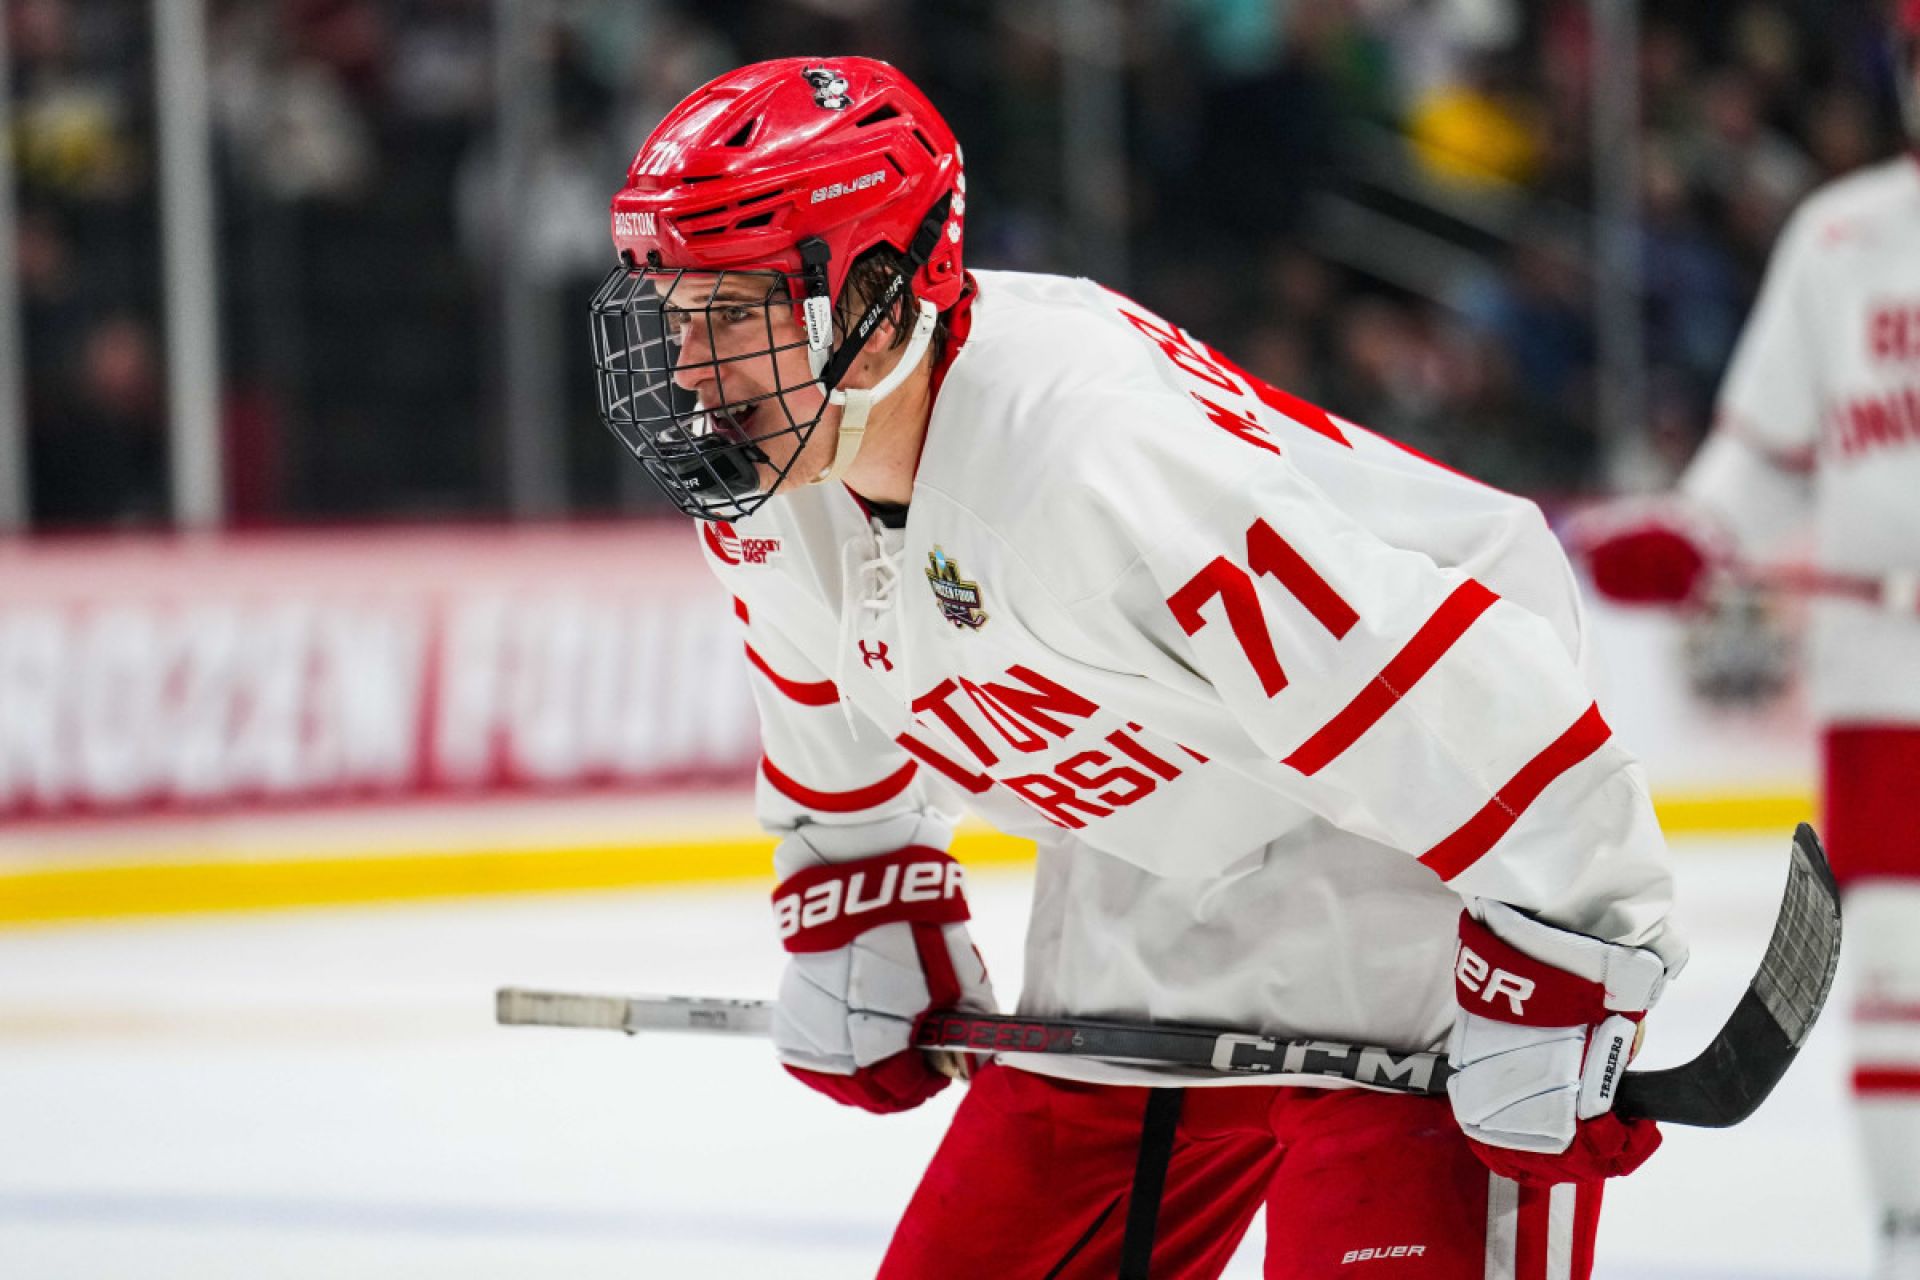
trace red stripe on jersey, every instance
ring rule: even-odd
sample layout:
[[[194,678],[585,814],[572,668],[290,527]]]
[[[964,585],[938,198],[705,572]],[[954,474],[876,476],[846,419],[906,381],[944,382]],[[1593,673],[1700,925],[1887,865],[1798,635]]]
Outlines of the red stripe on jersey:
[[[737,597],[733,597],[732,600],[734,613],[742,623],[750,622],[748,607],[744,601]]]
[[[1855,1068],[1852,1077],[1852,1089],[1854,1094],[1862,1096],[1898,1096],[1907,1097],[1920,1096],[1920,1068]]]
[[[1495,845],[1511,829],[1522,813],[1554,780],[1590,756],[1612,735],[1596,705],[1591,705],[1575,724],[1525,765],[1477,814],[1419,858],[1446,881],[1462,873]]]
[[[808,788],[777,769],[769,759],[763,756],[761,763],[762,774],[774,788],[789,799],[808,808],[825,812],[844,813],[869,809],[897,796],[906,789],[917,773],[918,765],[910,760],[893,774],[869,786],[847,791],[822,791]]]
[[[803,682],[792,680],[777,673],[750,644],[745,646],[746,655],[751,663],[783,694],[793,701],[808,706],[833,706],[839,699],[837,688],[831,681]]]
[[[1348,749],[1426,674],[1482,613],[1499,597],[1477,581],[1471,579],[1457,587],[1363,691],[1282,762],[1306,775],[1312,776]]]

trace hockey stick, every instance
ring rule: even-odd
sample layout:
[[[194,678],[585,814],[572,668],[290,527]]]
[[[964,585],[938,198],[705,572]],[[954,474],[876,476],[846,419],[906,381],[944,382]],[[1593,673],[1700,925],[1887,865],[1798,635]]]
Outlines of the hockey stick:
[[[1087,1057],[1116,1063],[1203,1068],[1227,1074],[1314,1074],[1347,1079],[1401,1092],[1440,1093],[1450,1072],[1443,1055],[1312,1040],[1279,1040],[1259,1035],[1180,1025],[1146,1025],[1077,1018],[1038,1018],[959,1011],[932,1014],[920,1020],[913,1035],[916,1048],[978,1054],[1033,1053]],[[691,997],[624,997],[553,993],[503,987],[497,994],[496,1015],[500,1024],[602,1028],[632,1033],[655,1030],[703,1031],[755,1035],[768,1034],[773,1004],[762,1000],[720,1000]]]
[[[1762,1103],[1787,1070],[1810,1033],[1831,988],[1838,965],[1842,931],[1838,887],[1821,845],[1811,826],[1801,822],[1795,832],[1788,878],[1782,904],[1756,975],[1714,1040],[1688,1063],[1658,1071],[1630,1072],[1624,1077],[1614,1110],[1692,1126],[1726,1127],[1744,1120]]]
[[[1891,612],[1912,614],[1920,611],[1920,575],[1910,571],[1892,572],[1879,576],[1848,574],[1799,565],[1752,565],[1724,563],[1717,568],[1738,586],[1781,594],[1845,598],[1876,605]]]
[[[1726,1127],[1749,1116],[1785,1074],[1821,1011],[1837,968],[1840,936],[1837,886],[1812,827],[1801,823],[1795,834],[1785,896],[1758,972],[1728,1021],[1701,1054],[1679,1067],[1625,1074],[1616,1097],[1616,1112],[1691,1126]],[[1308,1039],[1286,1040],[1231,1030],[1173,1025],[1147,1026],[1096,1020],[1032,1018],[961,1011],[927,1016],[917,1025],[913,1042],[922,1049],[984,1054],[1011,1052],[1072,1055],[1122,1063],[1199,1068],[1226,1074],[1322,1075],[1398,1092],[1438,1095],[1451,1073],[1443,1055]],[[553,993],[504,988],[497,995],[497,1021],[503,1024],[601,1028],[622,1031],[673,1030],[765,1035],[770,1028],[772,1002],[681,997],[635,998]]]

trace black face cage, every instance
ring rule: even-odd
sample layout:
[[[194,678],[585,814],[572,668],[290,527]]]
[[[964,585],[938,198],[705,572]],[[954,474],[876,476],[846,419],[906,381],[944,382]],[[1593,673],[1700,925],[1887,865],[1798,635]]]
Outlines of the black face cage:
[[[779,357],[785,352],[807,347],[804,335],[781,345],[775,335],[776,308],[793,306],[788,279],[778,271],[700,272],[634,269],[621,264],[606,277],[590,304],[600,417],[680,510],[697,518],[717,521],[741,519],[762,506],[786,478],[826,408],[825,400],[803,421],[788,403],[787,394],[813,382],[783,383]],[[709,358],[689,363],[682,360],[690,330],[697,326]],[[700,397],[680,384],[688,380],[703,389]]]

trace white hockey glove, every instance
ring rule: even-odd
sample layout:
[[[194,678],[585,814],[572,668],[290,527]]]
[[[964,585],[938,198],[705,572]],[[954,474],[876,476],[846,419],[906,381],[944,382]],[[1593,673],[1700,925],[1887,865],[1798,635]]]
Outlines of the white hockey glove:
[[[1664,962],[1651,950],[1618,945],[1548,926],[1498,901],[1474,900],[1462,915],[1454,972],[1459,1013],[1447,1049],[1454,1075],[1447,1081],[1453,1112],[1477,1154],[1495,1172],[1528,1185],[1593,1181],[1630,1172],[1651,1155],[1661,1139],[1653,1121],[1623,1119],[1610,1113],[1616,1089],[1633,1054],[1640,1021],[1665,984]]]
[[[781,1061],[799,1080],[839,1101],[882,1114],[916,1107],[950,1082],[921,1052],[910,1048],[915,1023],[928,1009],[996,1009],[987,971],[963,923],[968,916],[962,867],[943,851],[949,832],[931,819],[908,818],[883,825],[905,827],[895,837],[913,841],[881,854],[847,856],[848,845],[872,845],[873,830],[809,826],[784,839],[774,855],[781,879],[773,897],[776,926],[790,955],[774,1013],[771,1033]]]

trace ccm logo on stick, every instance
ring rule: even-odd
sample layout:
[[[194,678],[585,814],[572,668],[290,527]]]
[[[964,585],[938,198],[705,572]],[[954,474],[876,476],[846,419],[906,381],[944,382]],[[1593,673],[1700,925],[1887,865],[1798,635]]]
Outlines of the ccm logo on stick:
[[[1460,987],[1479,996],[1481,1000],[1490,1004],[1498,997],[1505,997],[1515,1017],[1524,1017],[1524,1002],[1533,995],[1536,985],[1534,981],[1503,969],[1496,968],[1462,942],[1458,950],[1455,969],[1456,980]]]
[[[862,870],[816,883],[803,890],[777,895],[772,904],[779,937],[785,941],[804,929],[815,929],[840,919],[882,910],[897,905],[944,901],[964,897],[964,869],[959,863],[948,860],[889,865],[877,872]]]

